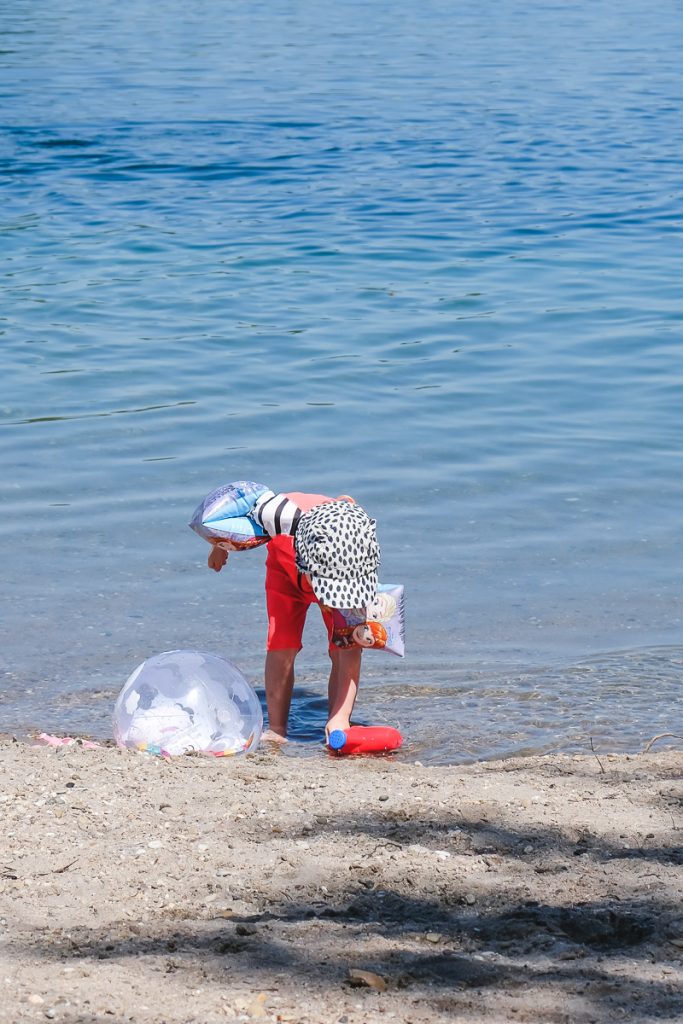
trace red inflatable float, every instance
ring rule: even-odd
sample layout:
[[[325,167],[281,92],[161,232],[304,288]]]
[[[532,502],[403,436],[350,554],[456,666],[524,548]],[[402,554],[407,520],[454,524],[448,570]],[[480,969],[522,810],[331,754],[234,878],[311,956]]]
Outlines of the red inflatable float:
[[[379,726],[352,726],[346,730],[333,730],[330,734],[328,740],[328,749],[339,755],[343,755],[386,752],[397,749],[402,745],[403,739],[399,731],[395,728]]]

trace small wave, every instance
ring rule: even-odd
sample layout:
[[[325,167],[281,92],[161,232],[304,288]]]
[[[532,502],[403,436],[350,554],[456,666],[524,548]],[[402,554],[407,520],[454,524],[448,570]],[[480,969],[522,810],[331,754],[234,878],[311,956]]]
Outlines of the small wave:
[[[139,414],[188,406],[192,406],[198,404],[193,400],[184,400],[174,403],[153,405],[131,408],[119,409],[88,413],[87,412],[59,415],[30,417],[25,419],[5,421],[0,426],[9,426],[68,421],[95,418],[105,418],[113,416]]]

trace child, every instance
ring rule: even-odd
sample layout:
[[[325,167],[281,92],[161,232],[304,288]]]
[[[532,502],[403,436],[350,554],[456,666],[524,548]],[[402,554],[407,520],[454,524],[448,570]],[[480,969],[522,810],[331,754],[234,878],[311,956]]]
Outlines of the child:
[[[332,662],[328,685],[328,716],[326,735],[336,729],[348,729],[359,683],[362,650],[358,647],[341,648],[331,643],[333,626],[332,608],[364,608],[376,598],[379,554],[374,521],[349,496],[330,498],[324,495],[299,493],[278,494],[268,491],[259,497],[250,515],[269,535],[265,586],[269,627],[265,668],[265,683],[269,728],[263,738],[285,742],[294,680],[294,663],[302,644],[302,635],[308,608],[315,603],[319,604],[328,633],[329,655]],[[208,559],[209,567],[219,572],[227,562],[228,552],[214,544]]]

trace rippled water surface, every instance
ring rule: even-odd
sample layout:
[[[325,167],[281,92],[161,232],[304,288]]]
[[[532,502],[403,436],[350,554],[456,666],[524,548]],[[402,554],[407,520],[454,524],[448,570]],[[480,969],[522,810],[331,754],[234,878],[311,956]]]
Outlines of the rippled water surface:
[[[384,580],[405,582],[408,598],[408,657],[368,653],[358,719],[399,724],[408,736],[407,756],[443,762],[543,750],[639,750],[654,734],[681,732],[682,309],[683,83],[679,70],[683,17],[679,5],[600,0],[593,3],[354,3],[101,0],[93,5],[0,0],[0,274],[0,550],[2,586],[0,731],[42,728],[108,735],[112,699],[136,663],[165,648],[192,647],[227,655],[259,686],[264,632],[262,550],[235,556],[220,577],[204,568],[207,549],[185,524],[202,495],[227,479],[252,478],[279,488],[353,493],[379,520]],[[294,738],[317,741],[324,717],[325,665],[320,626],[311,616],[294,710]]]

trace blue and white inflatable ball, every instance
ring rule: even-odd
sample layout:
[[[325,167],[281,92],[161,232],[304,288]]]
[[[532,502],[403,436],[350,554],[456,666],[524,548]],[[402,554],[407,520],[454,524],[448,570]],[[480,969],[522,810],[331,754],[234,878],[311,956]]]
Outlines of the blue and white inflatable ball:
[[[248,753],[258,747],[263,727],[263,715],[258,697],[240,671],[231,662],[214,655],[194,651],[180,650],[160,654],[148,659],[136,668],[122,688],[115,705],[113,722],[114,736],[118,745],[163,756],[172,756],[194,752],[223,756]]]

